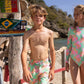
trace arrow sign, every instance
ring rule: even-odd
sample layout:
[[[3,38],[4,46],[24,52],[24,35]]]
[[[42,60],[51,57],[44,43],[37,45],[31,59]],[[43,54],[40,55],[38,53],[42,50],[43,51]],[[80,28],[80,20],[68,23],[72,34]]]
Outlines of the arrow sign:
[[[13,36],[20,36],[24,34],[25,30],[26,29],[21,29],[21,26],[26,26],[27,25],[27,21],[23,20],[11,19],[5,18],[1,18],[0,21],[0,34],[1,38],[2,36],[6,37]]]

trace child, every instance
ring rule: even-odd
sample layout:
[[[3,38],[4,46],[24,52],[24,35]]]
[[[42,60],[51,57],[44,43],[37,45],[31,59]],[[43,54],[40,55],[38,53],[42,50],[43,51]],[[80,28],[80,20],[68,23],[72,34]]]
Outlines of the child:
[[[66,59],[66,70],[69,71],[69,61],[68,63],[70,57],[70,69],[71,75],[73,82],[73,84],[84,84],[84,5],[77,5],[74,9],[74,21],[75,19],[74,23],[74,27],[70,27],[68,33],[67,47],[67,51],[66,56],[67,54]]]
[[[29,8],[32,20],[34,23],[34,24],[33,28],[24,33],[23,40],[23,48],[21,56],[23,69],[23,77],[25,81],[29,82],[29,84],[48,84],[50,78],[50,82],[54,77],[55,61],[55,53],[53,39],[53,33],[52,31],[48,29],[43,26],[43,22],[45,21],[47,13],[45,9],[42,7],[38,5],[30,5],[30,7]],[[27,60],[27,55],[28,47],[30,47],[31,52],[30,57],[30,59],[29,64],[27,69],[27,66],[26,62]],[[51,69],[49,65],[50,65],[48,59],[48,45],[50,49],[51,59],[52,63],[51,61]]]

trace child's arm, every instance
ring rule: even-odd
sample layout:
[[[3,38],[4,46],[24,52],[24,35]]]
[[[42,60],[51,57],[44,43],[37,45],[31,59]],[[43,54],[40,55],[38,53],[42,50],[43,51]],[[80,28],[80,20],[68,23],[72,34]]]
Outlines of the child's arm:
[[[29,70],[28,71],[27,62],[27,54],[29,41],[26,34],[24,34],[23,39],[23,49],[21,55],[22,64],[23,70],[23,79],[28,82],[29,80],[30,82],[30,79],[32,76]]]
[[[68,34],[67,44],[66,57],[66,63],[68,63],[71,51],[72,47],[72,37],[70,33],[71,33],[70,30],[70,29],[69,27]]]
[[[53,80],[54,76],[55,64],[55,52],[53,39],[53,32],[51,32],[51,36],[49,40],[50,51],[51,61],[51,65],[49,77],[50,77],[50,81]]]
[[[66,57],[66,71],[69,71],[69,60],[72,47],[72,36],[70,35],[71,31],[70,33],[70,29],[69,27],[68,34],[67,44]]]

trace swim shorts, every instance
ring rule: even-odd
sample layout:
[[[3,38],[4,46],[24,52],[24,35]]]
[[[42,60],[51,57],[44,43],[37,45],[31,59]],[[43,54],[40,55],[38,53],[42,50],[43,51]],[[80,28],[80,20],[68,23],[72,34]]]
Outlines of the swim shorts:
[[[33,59],[30,60],[28,68],[29,69],[31,73],[33,78],[31,78],[31,82],[30,80],[29,84],[49,84],[49,77],[48,79],[50,68],[50,64],[48,58],[47,59],[40,61],[33,61]]]

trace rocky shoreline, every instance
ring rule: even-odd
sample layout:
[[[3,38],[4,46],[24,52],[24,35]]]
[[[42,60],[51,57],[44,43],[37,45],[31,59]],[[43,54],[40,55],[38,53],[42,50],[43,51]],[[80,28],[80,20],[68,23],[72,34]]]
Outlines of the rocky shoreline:
[[[50,22],[46,21],[44,22],[44,26],[50,29],[55,32],[56,32],[57,36],[59,36],[61,38],[67,38],[67,35],[68,31],[66,29],[58,28],[55,23]],[[57,34],[57,32],[58,32],[58,33]]]

